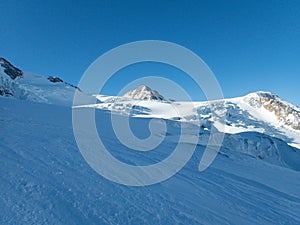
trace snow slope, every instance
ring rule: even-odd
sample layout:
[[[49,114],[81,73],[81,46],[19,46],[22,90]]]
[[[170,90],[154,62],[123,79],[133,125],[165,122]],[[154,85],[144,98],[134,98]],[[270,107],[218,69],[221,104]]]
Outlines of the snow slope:
[[[66,105],[71,106],[72,104],[74,94],[76,87],[67,83],[60,79],[56,77],[51,76],[47,77],[40,75],[28,72],[24,72],[20,70],[12,65],[6,60],[4,58],[0,58],[0,95],[4,96],[18,99],[44,103],[51,104],[62,105]]]
[[[179,102],[151,101],[140,99],[134,99],[122,96],[120,97],[99,95],[95,95],[100,102],[96,104],[82,106],[85,107],[91,107],[115,111],[119,113],[136,117],[151,118],[158,118],[173,119],[182,121],[195,122],[199,120],[202,126],[209,128],[212,124],[226,133],[235,134],[246,132],[257,132],[281,139],[292,146],[300,149],[300,131],[297,126],[300,126],[300,109],[293,105],[284,101],[273,94],[266,92],[256,92],[243,97],[205,102]],[[276,104],[278,109],[268,107],[269,103]],[[275,99],[271,101],[266,96],[270,96]],[[222,123],[215,123],[216,120]],[[219,124],[223,124],[222,128]]]
[[[130,187],[114,183],[105,179],[92,170],[82,157],[74,139],[72,127],[71,108],[75,86],[66,83],[57,77],[47,77],[21,71],[0,57],[0,166],[0,224],[7,224],[300,224],[300,153],[299,108],[268,92],[256,92],[243,97],[205,102],[175,102],[167,100],[157,92],[144,85],[120,97],[94,94],[96,104],[86,105],[77,105],[74,110],[84,110],[88,107],[96,108],[96,116],[97,128],[103,142],[115,158],[132,165],[149,165],[163,160],[173,152],[181,136],[188,137],[197,133],[198,140],[196,144],[184,138],[183,146],[195,145],[196,149],[190,161],[176,175],[165,181],[154,185],[143,187]],[[140,138],[147,138],[150,134],[149,125],[166,123],[167,131],[155,130],[153,136],[165,138],[160,145],[151,151],[145,152],[134,151],[124,146],[114,133],[111,122],[112,114],[120,121],[130,119],[131,130]],[[210,167],[203,172],[199,172],[198,166],[213,127],[225,132],[224,141],[216,159]],[[81,130],[90,138],[91,130]],[[186,126],[185,133],[181,134],[180,126]]]
[[[97,174],[87,165],[76,146],[72,131],[71,116],[71,108],[31,102],[0,97],[0,160],[1,164],[0,177],[0,207],[0,220],[2,224],[252,224],[300,224],[300,173],[293,169],[268,163],[229,148],[223,148],[212,165],[201,174],[198,170],[198,164],[204,149],[200,141],[192,158],[182,170],[170,179],[161,183],[144,187],[129,187],[110,182]],[[113,133],[110,122],[110,111],[99,109],[96,113],[97,124],[101,132],[103,141],[108,144],[111,154],[124,161],[129,161],[134,164],[148,164],[160,160],[170,153],[176,144],[179,135],[178,122],[174,121],[168,121],[168,134],[165,140],[157,150],[145,153],[130,151],[119,143]],[[147,130],[150,119],[146,118],[132,118],[132,129]],[[284,148],[289,147],[281,143]],[[274,140],[277,144],[281,141]],[[158,122],[162,119],[154,119]]]

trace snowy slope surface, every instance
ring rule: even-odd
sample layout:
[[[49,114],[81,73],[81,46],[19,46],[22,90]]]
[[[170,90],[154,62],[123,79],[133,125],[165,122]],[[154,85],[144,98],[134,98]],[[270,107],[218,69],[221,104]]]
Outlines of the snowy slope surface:
[[[24,72],[15,67],[3,58],[0,58],[0,96],[4,96],[18,99],[44,103],[51,104],[62,105],[66,105],[71,106],[72,104],[74,94],[76,87],[65,82],[57,77],[50,76],[48,77],[28,72]]]
[[[1,164],[0,181],[0,219],[2,224],[252,224],[300,224],[300,173],[293,169],[278,165],[271,164],[230,148],[223,148],[212,165],[201,174],[198,170],[198,164],[204,149],[200,139],[193,157],[181,171],[167,181],[147,187],[129,187],[113,183],[96,174],[85,162],[76,146],[72,131],[71,116],[71,108],[23,101],[0,97],[0,158]],[[111,153],[117,158],[137,164],[148,164],[160,160],[175,148],[178,132],[177,121],[168,121],[168,134],[157,152],[144,153],[129,151],[116,140],[111,128],[109,111],[97,110],[96,117],[104,142],[109,144]],[[253,135],[258,139],[269,139],[283,151],[296,151],[281,141],[268,136],[257,133],[240,135],[255,142]],[[132,129],[147,130],[149,119],[145,118],[131,118]],[[205,132],[202,128],[203,138],[205,143]],[[236,136],[230,135],[228,142]],[[262,145],[270,145],[266,140]],[[156,119],[158,123],[162,119]]]
[[[90,96],[96,104],[75,106],[75,110],[83,110],[87,107],[96,108],[97,128],[103,142],[113,156],[120,160],[133,165],[149,165],[160,161],[170,155],[178,143],[180,136],[189,137],[195,133],[199,135],[197,143],[191,143],[188,138],[184,138],[183,146],[195,145],[196,151],[186,166],[173,177],[161,183],[145,187],[129,187],[112,183],[94,172],[83,159],[74,139],[71,120],[71,108],[74,92],[77,88],[56,77],[47,77],[22,71],[0,57],[0,166],[0,224],[7,224],[300,224],[300,196],[299,192],[300,176],[300,109],[268,92],[255,92],[243,97],[205,102],[176,102],[168,100],[147,86],[142,86],[119,97],[99,95]],[[150,135],[149,125],[166,123],[167,133],[157,130],[153,133],[155,137],[166,137],[160,146],[149,152],[137,152],[125,147],[116,136],[111,124],[112,113],[119,121],[126,120],[130,114],[130,128],[141,138],[146,138]],[[199,163],[213,127],[225,132],[224,140],[218,156],[210,167],[202,173],[198,171]],[[186,133],[180,134],[180,126],[187,126]],[[89,130],[83,130],[87,137],[91,136]]]

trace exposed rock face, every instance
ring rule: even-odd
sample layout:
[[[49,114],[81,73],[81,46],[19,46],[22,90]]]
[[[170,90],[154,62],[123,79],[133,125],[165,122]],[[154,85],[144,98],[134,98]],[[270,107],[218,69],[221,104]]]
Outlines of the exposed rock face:
[[[14,80],[15,79],[18,77],[22,77],[23,73],[21,70],[14,66],[9,62],[5,59],[1,57],[0,58],[0,64],[3,68],[4,66],[4,71],[9,77],[10,75],[10,78]]]
[[[247,95],[244,100],[249,103],[252,107],[256,108],[260,108],[262,107],[269,111],[274,113],[279,121],[280,121],[285,125],[292,127],[293,129],[300,130],[300,109],[286,102],[281,99],[276,95],[272,93],[266,92],[258,92]]]
[[[79,87],[76,86],[63,81],[61,78],[54,76],[50,76],[47,78],[50,82],[55,83],[63,83],[68,85],[80,91],[81,91]]]
[[[128,92],[123,95],[123,97],[135,99],[144,100],[152,100],[163,101],[167,101],[165,98],[156,91],[144,85],[142,85],[135,89]]]
[[[47,79],[51,82],[55,83],[59,82],[63,82],[63,80],[58,77],[54,76],[49,76]]]
[[[12,94],[11,91],[6,89],[3,89],[0,85],[0,95],[3,96],[8,96],[6,97],[11,96],[13,96],[13,92]]]

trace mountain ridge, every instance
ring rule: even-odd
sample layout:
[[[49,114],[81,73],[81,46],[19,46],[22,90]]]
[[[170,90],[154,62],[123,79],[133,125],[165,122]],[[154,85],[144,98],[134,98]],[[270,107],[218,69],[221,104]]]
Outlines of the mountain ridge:
[[[4,93],[0,100],[0,162],[2,166],[0,172],[0,219],[5,224],[139,224],[200,224],[300,224],[300,192],[300,131],[292,127],[280,118],[285,115],[292,122],[291,114],[298,109],[271,93],[264,92],[254,93],[241,97],[204,102],[174,102],[151,98],[156,95],[145,88],[146,96],[141,91],[126,97],[122,96],[93,95],[100,101],[95,104],[72,106],[73,93],[79,89],[69,86],[60,78],[55,76],[47,77],[22,71],[22,76],[18,76],[13,79],[4,72],[5,67],[0,67],[0,87],[12,95]],[[190,160],[173,176],[157,184],[144,187],[134,187],[116,184],[93,171],[85,159],[74,135],[72,115],[73,109],[87,111],[88,106],[94,113],[96,131],[107,151],[118,161],[134,166],[155,166],[158,162],[163,163],[177,150],[178,144],[195,148]],[[224,139],[213,162],[205,172],[199,172],[199,163],[206,151],[208,142],[215,129],[224,133]],[[141,147],[136,138],[164,139],[158,146],[146,152],[133,150],[120,140],[116,128],[136,147]],[[84,136],[86,151],[95,154],[94,147],[90,140],[95,138],[94,129],[77,127]],[[105,160],[104,165],[116,178],[117,169]],[[129,124],[131,132],[123,129],[122,124]],[[165,173],[164,169],[158,169],[154,174]],[[114,125],[113,118],[120,123]],[[84,123],[85,118],[79,118]]]
[[[52,104],[64,105],[71,106],[75,90],[80,90],[79,88],[62,80],[62,79],[56,76],[44,76],[37,74],[29,72],[25,72],[11,64],[11,63],[2,57],[0,57],[0,96],[14,98],[22,100],[26,100],[43,103]]]
[[[296,131],[300,131],[300,108],[283,100],[275,94],[267,91],[261,91],[253,92],[244,96],[230,99],[216,100],[209,102],[175,102],[168,100],[157,91],[145,85],[142,85],[130,91],[121,96],[113,96],[95,95],[100,102],[91,107],[101,108],[115,111],[134,116],[145,117],[152,117],[181,120],[186,121],[193,121],[199,116],[206,124],[212,119],[209,107],[214,104],[220,112],[226,110],[227,132],[239,132],[244,129],[257,130],[261,129],[251,128],[251,124],[258,124],[256,120],[260,120],[269,123],[277,129],[279,129],[283,126]],[[72,106],[73,98],[75,91],[80,89],[73,85],[67,83],[57,76],[50,76],[46,77],[39,75],[22,71],[3,58],[0,58],[0,95],[19,99],[39,102],[44,103]],[[261,132],[266,129],[267,125],[263,125]],[[276,130],[267,128],[271,132]],[[191,104],[195,105],[191,110]],[[249,119],[252,117],[256,118],[255,120]],[[177,114],[181,110],[181,115]],[[178,106],[180,110],[176,110]],[[261,127],[261,125],[256,126]]]

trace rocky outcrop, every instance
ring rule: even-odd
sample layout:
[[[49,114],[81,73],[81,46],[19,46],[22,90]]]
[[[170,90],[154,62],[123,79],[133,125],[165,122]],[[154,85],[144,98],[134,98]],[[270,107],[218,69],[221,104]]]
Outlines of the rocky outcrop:
[[[49,76],[47,79],[51,82],[55,83],[62,82],[64,81],[58,77],[54,76]]]
[[[79,88],[64,81],[60,77],[54,76],[44,77],[44,76],[28,72],[23,72],[5,59],[0,57],[0,96],[9,97],[22,100],[27,100],[42,103],[64,105],[71,105],[74,95],[75,89],[80,90]]]
[[[286,102],[281,99],[276,95],[272,93],[266,92],[257,92],[248,95],[245,97],[245,101],[249,103],[252,107],[256,108],[260,108],[262,107],[267,110],[274,113],[279,121],[280,121],[285,125],[289,126],[294,129],[299,130],[300,130],[300,109]]]
[[[4,72],[12,79],[14,80],[15,79],[19,77],[22,77],[23,76],[23,72],[21,70],[14,66],[9,62],[5,59],[1,57],[0,58],[0,65],[4,68]]]
[[[79,87],[76,86],[63,81],[61,78],[54,76],[50,76],[47,78],[50,82],[55,83],[63,83],[72,87],[80,91],[81,91]]]

